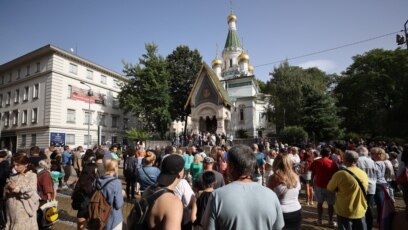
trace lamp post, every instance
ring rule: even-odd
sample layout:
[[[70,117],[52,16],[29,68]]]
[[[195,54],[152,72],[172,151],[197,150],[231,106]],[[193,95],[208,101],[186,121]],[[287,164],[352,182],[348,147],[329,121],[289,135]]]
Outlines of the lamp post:
[[[91,86],[90,86],[84,82],[82,80],[80,83],[88,87],[89,88],[88,91],[87,96],[88,94],[88,128],[87,133],[88,131],[87,138],[87,149],[89,149],[90,141],[90,127],[91,115],[90,104],[91,96],[93,96],[93,93],[91,89]]]

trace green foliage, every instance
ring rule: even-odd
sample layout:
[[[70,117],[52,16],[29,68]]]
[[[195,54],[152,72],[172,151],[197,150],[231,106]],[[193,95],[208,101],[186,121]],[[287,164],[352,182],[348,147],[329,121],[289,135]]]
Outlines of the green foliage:
[[[285,143],[294,144],[309,140],[308,139],[308,135],[306,131],[301,127],[297,126],[290,126],[285,128],[284,128],[282,132],[280,134],[281,138]]]
[[[267,92],[266,83],[258,79],[256,79],[256,81],[260,90],[261,93],[265,93]]]
[[[124,66],[124,72],[130,79],[130,81],[122,86],[122,90],[119,94],[118,97],[121,107],[127,112],[131,112],[140,120],[144,130],[153,133],[158,132],[163,138],[167,130],[171,120],[169,110],[170,100],[168,84],[168,73],[166,67],[166,63],[163,57],[157,55],[158,46],[153,43],[145,44],[146,52],[139,60],[139,64],[135,65],[127,63]]]
[[[310,85],[307,85],[302,88],[302,94],[303,94],[301,110],[300,114],[302,127],[312,136],[314,142],[319,141],[326,141],[330,140],[341,139],[343,134],[343,130],[339,127],[341,122],[335,102],[334,98],[330,97],[328,94],[311,87]]]
[[[249,137],[247,131],[248,130],[243,129],[239,129],[236,131],[237,137],[238,138],[247,138]]]
[[[191,109],[189,106],[186,111],[184,107],[191,90],[196,79],[199,71],[202,65],[202,58],[200,54],[197,50],[190,50],[188,46],[181,45],[176,48],[171,54],[167,56],[166,60],[167,66],[167,70],[169,74],[169,94],[172,100],[169,107],[170,111],[171,119],[179,121],[187,121],[187,116],[191,113]]]
[[[342,77],[338,79],[338,83],[334,93],[338,100],[338,106],[346,108],[340,114],[345,118],[344,123],[347,130],[354,132],[376,136],[380,135],[382,136],[401,137],[408,138],[408,132],[408,52],[405,50],[397,49],[393,51],[380,49],[374,49],[364,54],[353,57],[354,63],[348,67]]]
[[[278,133],[286,126],[297,125],[301,125],[301,118],[302,114],[298,112],[301,110],[303,98],[302,88],[308,86],[320,92],[325,92],[330,79],[325,73],[316,68],[303,69],[296,66],[290,66],[287,62],[283,62],[279,67],[274,69],[271,80],[266,83],[265,90],[266,93],[271,94],[271,104],[275,107],[269,109],[267,115],[268,117],[272,117],[277,126]]]
[[[355,143],[359,142],[361,138],[362,138],[360,134],[354,132],[350,132],[344,135],[344,139],[348,141],[348,140],[352,140]]]
[[[136,129],[137,128],[132,128],[128,130],[126,130],[127,137],[132,140],[139,140],[144,141],[149,139],[149,137],[150,137],[148,133],[142,130]]]

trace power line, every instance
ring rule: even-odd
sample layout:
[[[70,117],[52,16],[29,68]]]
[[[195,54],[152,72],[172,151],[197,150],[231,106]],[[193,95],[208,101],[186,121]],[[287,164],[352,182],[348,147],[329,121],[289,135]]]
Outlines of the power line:
[[[301,58],[314,55],[331,51],[347,47],[366,42],[373,40],[374,40],[388,36],[393,35],[402,31],[395,31],[397,32],[393,32],[382,35],[375,37],[347,44],[323,50],[310,53],[303,55],[287,58],[277,61],[275,61],[267,63],[254,66],[255,67],[260,67],[278,63],[280,63],[287,60],[292,60]]]

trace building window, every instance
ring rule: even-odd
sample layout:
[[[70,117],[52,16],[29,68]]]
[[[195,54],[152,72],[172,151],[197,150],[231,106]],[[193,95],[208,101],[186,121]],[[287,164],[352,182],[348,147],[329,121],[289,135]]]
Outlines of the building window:
[[[101,82],[102,84],[106,84],[107,82],[107,77],[103,75],[101,75]]]
[[[118,80],[114,80],[113,83],[113,88],[118,89],[119,87],[119,81]]]
[[[230,59],[230,67],[234,66],[233,65],[233,61],[234,60]]]
[[[33,108],[31,112],[31,123],[33,124],[37,123],[38,115],[38,110],[37,108]]]
[[[75,134],[66,134],[66,144],[69,145],[75,145]]]
[[[4,95],[0,94],[0,108],[2,108],[3,96]]]
[[[30,65],[27,65],[26,70],[26,76],[29,76],[30,74]]]
[[[13,113],[13,126],[17,126],[18,124],[18,110],[14,110]]]
[[[72,86],[70,85],[68,85],[67,98],[72,98]]]
[[[71,109],[67,109],[67,123],[75,123],[75,110]]]
[[[21,69],[18,69],[17,74],[17,79],[20,79],[21,75]]]
[[[11,82],[12,78],[12,76],[11,71],[6,80],[7,83]]]
[[[93,78],[93,71],[89,70],[87,70],[87,73],[86,78],[92,80]]]
[[[92,136],[90,135],[84,135],[84,145],[91,145]]]
[[[78,68],[78,66],[72,63],[70,63],[70,67],[69,72],[75,74],[77,74]]]
[[[36,134],[31,134],[31,146],[36,146]]]
[[[33,99],[38,99],[39,93],[39,84],[35,84],[33,88]]]
[[[16,89],[15,93],[14,102],[15,104],[19,103],[19,95],[20,97],[19,91],[20,93],[19,89]]]
[[[128,128],[128,124],[129,120],[128,118],[124,118],[123,121],[123,128],[124,130]]]
[[[113,115],[112,118],[112,126],[113,128],[117,128],[118,126],[118,119],[119,117],[115,115]]]
[[[99,114],[99,125],[101,126],[105,126],[105,115],[103,114]]]
[[[26,125],[27,123],[27,119],[28,111],[27,110],[23,110],[22,115],[22,125]]]
[[[26,87],[24,87],[23,99],[24,103],[26,101],[28,101],[29,89],[29,88],[27,85]]]
[[[119,100],[114,98],[112,102],[112,107],[115,108],[119,108]]]
[[[101,143],[104,144],[106,143],[106,137],[105,136],[101,136]]]
[[[6,96],[6,101],[5,105],[8,106],[10,105],[11,96],[11,92],[8,92]]]
[[[24,133],[21,137],[21,145],[22,147],[26,146],[26,136]]]
[[[4,75],[0,77],[0,85],[4,84],[5,75],[4,77]]]
[[[92,113],[89,111],[85,111],[85,117],[84,124],[86,125],[90,124],[88,125],[92,125]]]
[[[242,107],[240,110],[240,121],[244,121],[244,110]]]
[[[4,117],[4,127],[8,127],[9,125],[10,114],[7,112],[4,114],[5,119]]]
[[[36,73],[40,72],[40,62],[37,62],[36,65]]]

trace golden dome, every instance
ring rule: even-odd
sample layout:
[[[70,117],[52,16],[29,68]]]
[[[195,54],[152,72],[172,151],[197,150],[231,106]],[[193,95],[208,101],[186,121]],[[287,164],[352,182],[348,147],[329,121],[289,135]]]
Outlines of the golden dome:
[[[238,57],[239,62],[245,61],[249,61],[249,57],[248,54],[244,53],[246,52],[244,50]]]
[[[228,23],[230,23],[232,21],[236,21],[237,19],[236,15],[235,15],[231,13],[228,17],[227,20],[228,18]]]
[[[252,64],[249,64],[248,69],[249,72],[253,72],[254,68]]]
[[[212,67],[217,66],[221,66],[222,65],[222,61],[218,58],[218,56],[217,54],[215,58],[212,62]]]

